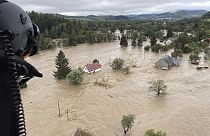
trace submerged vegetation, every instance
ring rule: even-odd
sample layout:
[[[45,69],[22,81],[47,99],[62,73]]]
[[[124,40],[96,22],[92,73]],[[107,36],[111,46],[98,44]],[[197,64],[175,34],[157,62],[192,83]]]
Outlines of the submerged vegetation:
[[[111,66],[112,68],[118,70],[122,69],[122,68],[124,65],[125,61],[123,59],[119,58],[115,58],[112,63]]]
[[[131,114],[127,114],[129,115],[123,115],[123,117],[121,121],[121,124],[123,128],[124,132],[125,135],[129,130],[131,130],[132,127],[134,123],[135,119],[135,115]]]
[[[158,96],[162,94],[165,94],[167,89],[167,87],[164,82],[163,80],[156,80],[158,81],[154,81],[153,80],[152,85],[153,86],[149,87],[149,91],[156,92]]]
[[[206,39],[210,38],[210,22],[199,18],[188,19],[176,21],[166,21],[160,20],[152,21],[130,20],[113,21],[109,20],[74,20],[53,16],[53,15],[31,12],[29,14],[34,22],[39,25],[42,32],[39,47],[41,50],[61,47],[76,46],[77,44],[86,43],[92,44],[96,43],[107,42],[118,40],[121,47],[128,47],[131,42],[132,49],[136,47],[142,48],[147,51],[152,50],[150,51],[156,53],[163,52],[167,52],[168,50],[172,50],[171,56],[174,58],[182,58],[184,53],[188,53],[190,61],[196,61],[200,60],[200,53],[204,51],[205,55],[204,60],[210,60],[210,46],[209,48],[210,41]],[[56,58],[56,70],[54,73],[54,77],[59,80],[67,78],[70,83],[77,84],[82,84],[84,79],[83,69],[81,68],[71,70],[69,66],[69,62],[63,51],[60,51]],[[167,87],[163,80],[152,81],[152,85],[149,87],[149,91],[155,92],[158,96],[166,93]],[[115,58],[111,64],[112,70],[120,70],[127,74],[131,73],[130,67],[125,65],[125,61],[121,58]],[[124,115],[121,121],[124,133],[125,135],[130,130],[134,124],[135,119],[135,115],[130,114],[128,115]],[[166,132],[158,131],[156,132],[152,129],[145,132],[144,136],[166,136]],[[107,80],[102,82],[97,80],[93,83],[106,87],[109,86],[107,77]],[[143,46],[143,42],[150,40],[150,45]],[[115,30],[119,30],[121,36],[115,36]],[[98,59],[94,59],[92,63],[99,63]],[[203,17],[207,19],[208,14]]]
[[[123,34],[120,41],[120,45],[123,47],[127,47],[128,46],[128,42],[126,36]]]
[[[147,130],[144,135],[145,136],[167,136],[165,132],[161,131],[156,131],[156,133],[154,129],[149,129],[151,130]]]
[[[70,72],[67,76],[68,79],[71,83],[76,84],[81,84],[82,83],[84,78],[82,69],[78,68],[79,69],[75,69]]]

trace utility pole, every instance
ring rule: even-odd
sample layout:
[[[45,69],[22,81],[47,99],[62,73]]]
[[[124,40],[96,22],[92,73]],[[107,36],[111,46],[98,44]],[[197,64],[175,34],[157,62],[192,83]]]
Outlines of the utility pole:
[[[60,103],[58,98],[58,108],[59,114],[57,115],[61,116],[60,107]]]

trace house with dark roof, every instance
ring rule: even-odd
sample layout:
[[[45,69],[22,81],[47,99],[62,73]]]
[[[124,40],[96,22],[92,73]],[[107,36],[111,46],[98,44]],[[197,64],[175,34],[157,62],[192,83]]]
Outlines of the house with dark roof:
[[[172,56],[166,55],[164,57],[160,59],[155,63],[155,67],[158,68],[159,68],[163,70],[167,70],[172,68],[172,66],[179,66],[179,64],[180,62],[174,58],[170,57]]]
[[[101,71],[101,65],[98,63],[94,63],[90,64],[86,64],[84,68],[83,69],[84,72],[91,74],[96,72]]]

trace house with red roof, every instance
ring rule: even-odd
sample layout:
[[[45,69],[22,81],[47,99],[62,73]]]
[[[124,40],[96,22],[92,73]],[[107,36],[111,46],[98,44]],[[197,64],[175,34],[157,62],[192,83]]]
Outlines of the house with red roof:
[[[84,72],[91,74],[96,72],[101,71],[101,65],[98,63],[94,63],[90,64],[86,64],[84,68],[83,69]]]

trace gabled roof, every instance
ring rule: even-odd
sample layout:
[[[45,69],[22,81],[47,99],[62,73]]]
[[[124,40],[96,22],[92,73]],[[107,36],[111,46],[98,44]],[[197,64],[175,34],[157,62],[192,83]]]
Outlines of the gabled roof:
[[[91,64],[86,64],[85,67],[86,67],[88,71],[93,71],[101,68],[101,65],[98,63],[93,63]]]
[[[179,64],[180,62],[174,58],[168,55],[166,55],[162,58],[160,59],[155,63],[159,64],[157,63],[161,64],[161,62],[164,62],[168,64],[169,65],[175,64]]]
[[[164,55],[166,56],[162,58],[165,62],[169,64],[173,64],[174,61],[172,57],[168,55]]]

